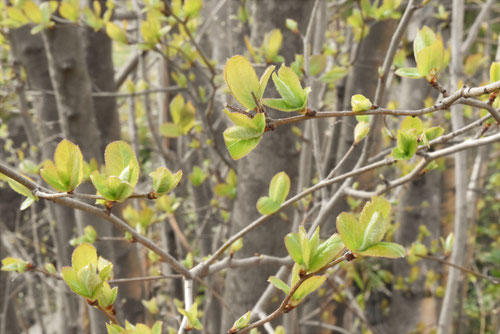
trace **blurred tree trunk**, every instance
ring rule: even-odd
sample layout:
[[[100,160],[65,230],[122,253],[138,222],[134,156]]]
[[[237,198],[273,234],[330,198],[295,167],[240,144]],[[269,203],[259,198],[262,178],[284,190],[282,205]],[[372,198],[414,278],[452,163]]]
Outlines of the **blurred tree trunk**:
[[[277,172],[284,171],[291,177],[292,185],[296,184],[298,172],[298,159],[299,155],[295,148],[296,136],[291,132],[290,127],[283,126],[270,133],[266,133],[258,147],[246,157],[239,162],[237,170],[238,178],[238,194],[232,216],[231,235],[243,228],[253,220],[260,216],[255,206],[259,197],[267,195],[270,180]],[[285,26],[285,19],[290,18],[299,22],[299,29],[305,32],[307,21],[302,18],[309,16],[313,1],[252,1],[251,14],[254,22],[251,26],[251,44],[257,46],[261,44],[265,33],[277,28],[281,29],[284,42],[280,54],[285,57],[286,63],[290,64],[298,50],[302,50],[302,44],[298,36],[292,34]],[[231,312],[223,309],[222,327],[220,332],[225,332],[230,328],[237,317],[245,313],[253,307],[268,284],[266,278],[276,273],[276,266],[262,266],[232,270],[226,275],[224,298],[227,304],[231,306]],[[289,223],[277,216],[272,218],[261,227],[247,234],[243,240],[243,249],[236,253],[236,257],[252,257],[255,253],[282,256],[287,254],[282,240],[290,227]],[[286,214],[291,215],[292,211],[287,209]]]
[[[62,139],[61,129],[54,95],[50,93],[52,86],[48,70],[44,46],[40,35],[31,35],[29,26],[24,26],[20,28],[11,30],[9,36],[14,57],[26,70],[28,83],[30,89],[41,91],[41,94],[35,97],[34,101],[37,130],[40,137],[39,147],[42,159],[52,159],[57,142]],[[75,226],[75,213],[73,209],[57,205],[47,202],[47,207],[50,213],[49,217],[55,221],[54,227],[56,237],[55,244],[58,251],[57,258],[57,266],[71,265],[71,258],[72,248],[68,242],[73,236],[73,230]],[[78,322],[68,322],[67,319],[79,319],[77,297],[65,290],[59,290],[59,300],[60,316],[57,326],[59,333],[72,333],[78,326]]]

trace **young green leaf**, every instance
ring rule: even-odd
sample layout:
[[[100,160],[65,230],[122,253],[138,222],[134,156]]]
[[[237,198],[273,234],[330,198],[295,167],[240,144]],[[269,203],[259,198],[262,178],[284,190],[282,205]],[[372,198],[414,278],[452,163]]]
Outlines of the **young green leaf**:
[[[248,312],[241,316],[233,325],[230,331],[236,331],[244,328],[248,326],[250,320],[251,312],[252,311],[248,311]]]
[[[120,27],[114,23],[112,22],[107,22],[106,25],[106,32],[110,38],[118,42],[123,44],[127,44],[128,43],[128,39],[125,30]]]
[[[287,18],[286,21],[286,27],[290,30],[295,33],[298,33],[298,25],[297,21],[296,21],[292,19]]]
[[[325,266],[338,257],[340,253],[344,247],[342,240],[339,234],[335,233],[331,237],[320,244],[313,254],[309,265],[308,272],[312,273],[317,271]]]
[[[283,39],[281,31],[279,29],[275,29],[270,32],[265,34],[264,39],[262,46],[265,59],[267,63],[276,62],[278,61],[277,56],[282,44],[282,39]]]
[[[319,288],[323,284],[326,279],[326,275],[319,276],[313,276],[304,281],[299,287],[293,295],[290,303],[294,306],[298,305],[302,301],[304,300],[307,295],[313,292]]]
[[[416,67],[406,68],[408,67],[400,67],[402,68],[398,68],[395,72],[396,75],[407,78],[414,79],[422,78],[423,76],[421,75]]]
[[[363,251],[359,251],[356,253],[365,256],[377,257],[396,258],[400,258],[405,256],[406,251],[404,247],[400,245],[395,243],[385,242],[379,242],[372,245]]]
[[[157,169],[149,174],[153,180],[153,189],[156,195],[162,195],[168,193],[176,187],[180,181],[182,177],[182,171],[180,170],[174,174],[168,169],[164,167],[158,167]]]
[[[274,285],[277,289],[282,290],[285,294],[289,294],[291,289],[287,284],[277,277],[275,276],[270,276],[268,280],[270,283]]]
[[[342,212],[337,218],[336,225],[337,229],[346,248],[354,252],[359,248],[363,235],[363,230],[359,225],[355,217],[350,213]]]
[[[298,76],[291,68],[287,67],[283,64],[280,68],[277,76],[274,72],[272,77],[276,88],[282,99],[263,99],[263,104],[275,109],[287,112],[295,111],[305,113],[307,106],[307,99],[311,89],[308,87],[302,89]]]
[[[65,139],[59,143],[55,150],[54,159],[55,164],[51,161],[47,161],[44,168],[39,171],[41,175],[47,183],[51,185],[56,190],[65,192],[74,190],[83,180],[83,157],[79,147],[68,140]]]
[[[334,66],[334,67],[323,75],[320,79],[320,81],[327,83],[333,83],[338,80],[343,78],[349,73],[349,69],[344,67],[342,67]]]
[[[249,109],[255,110],[257,107],[252,93],[256,95],[259,91],[260,85],[255,71],[248,60],[242,56],[238,55],[227,60],[224,70],[224,78],[234,98],[242,105],[246,108]]]
[[[21,205],[20,210],[22,211],[31,206],[34,202],[38,200],[38,197],[33,194],[30,190],[21,184],[14,180],[10,178],[7,178],[7,181],[11,189],[20,194],[24,196],[26,196],[26,198]]]
[[[253,119],[243,114],[234,115],[238,113],[229,113],[231,119],[236,125],[225,130],[223,134],[226,146],[232,158],[237,160],[245,156],[258,145],[262,137],[266,124],[264,113],[257,114]]]
[[[368,122],[362,121],[363,122],[358,122],[354,130],[354,143],[357,144],[364,139],[369,132],[370,128],[370,126]]]
[[[304,263],[302,253],[302,249],[301,244],[300,237],[298,233],[290,233],[285,236],[284,242],[285,240],[285,245],[290,256],[291,256],[295,263],[301,265]]]
[[[351,97],[351,102],[352,110],[355,112],[360,112],[369,110],[373,107],[371,101],[361,94],[356,94]]]
[[[405,160],[409,159],[414,156],[418,148],[417,137],[416,135],[400,130],[398,130],[397,135],[397,147],[394,148],[392,152],[393,157],[399,160]]]
[[[0,269],[2,271],[15,271],[21,274],[25,272],[28,268],[29,267],[29,263],[21,259],[11,257],[7,257],[3,259],[2,260],[2,266]]]
[[[198,166],[194,166],[192,171],[189,176],[189,178],[191,182],[194,186],[198,186],[202,184],[205,180],[207,178],[207,174]]]
[[[72,258],[72,267],[77,271],[86,266],[90,264],[95,268],[97,268],[97,252],[94,246],[88,243],[82,243],[73,251]]]
[[[381,240],[385,234],[388,226],[388,217],[390,210],[390,205],[386,198],[374,196],[371,201],[366,204],[363,209],[360,216],[360,227],[364,230],[363,237],[359,246],[358,250],[362,251]]]
[[[316,76],[320,74],[325,68],[327,63],[327,59],[326,55],[322,54],[317,54],[319,55],[312,55],[310,58],[309,70],[309,74],[312,76]]]
[[[121,180],[128,183],[133,187],[137,184],[140,168],[134,152],[130,145],[123,141],[115,141],[109,144],[108,144],[105,150],[105,157],[106,171],[109,176],[120,176],[125,169],[129,167],[129,173],[127,178]]]
[[[269,197],[260,197],[257,203],[257,208],[260,213],[264,215],[272,214],[277,211],[286,198],[290,189],[290,180],[288,176],[285,172],[280,172],[275,175],[272,179],[270,184],[269,193]]]
[[[498,62],[493,62],[490,67],[490,80],[491,82],[495,82],[500,81],[500,61]]]

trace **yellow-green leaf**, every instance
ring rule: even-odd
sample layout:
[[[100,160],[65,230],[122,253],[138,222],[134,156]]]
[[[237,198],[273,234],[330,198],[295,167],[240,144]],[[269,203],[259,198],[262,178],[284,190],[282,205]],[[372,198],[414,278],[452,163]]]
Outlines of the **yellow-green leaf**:
[[[90,264],[97,268],[97,252],[94,246],[88,243],[82,243],[73,251],[72,258],[72,265],[73,269],[77,272],[82,268]]]
[[[249,109],[256,109],[256,105],[252,93],[256,96],[259,92],[259,81],[255,72],[248,59],[240,55],[236,55],[229,59],[226,63],[224,70],[224,78],[233,96],[240,104]]]
[[[356,94],[351,97],[351,102],[352,110],[355,112],[360,112],[369,110],[372,108],[372,104],[370,100],[361,94]]]
[[[108,175],[113,176],[120,176],[124,170],[128,167],[129,169],[129,176],[127,180],[122,180],[129,183],[133,187],[135,186],[138,180],[139,176],[139,165],[137,159],[133,150],[130,145],[123,141],[116,141],[109,144],[106,148],[105,153],[105,157],[106,171]]]

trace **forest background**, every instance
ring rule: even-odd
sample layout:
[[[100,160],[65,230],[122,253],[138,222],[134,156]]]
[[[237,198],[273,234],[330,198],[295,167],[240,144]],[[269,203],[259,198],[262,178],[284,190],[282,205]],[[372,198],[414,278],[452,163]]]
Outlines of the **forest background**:
[[[500,130],[500,5],[494,1],[308,0],[203,0],[59,1],[7,0],[0,2],[1,101],[0,206],[0,334],[18,333],[226,333],[498,333],[500,329]]]

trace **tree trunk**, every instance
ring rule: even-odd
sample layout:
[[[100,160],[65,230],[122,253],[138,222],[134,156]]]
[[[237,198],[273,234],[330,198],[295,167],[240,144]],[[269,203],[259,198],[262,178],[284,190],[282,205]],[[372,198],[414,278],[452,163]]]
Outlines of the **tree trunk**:
[[[298,153],[295,149],[296,136],[292,134],[289,127],[281,127],[271,133],[266,133],[261,142],[255,150],[239,162],[237,170],[238,178],[238,194],[232,216],[231,234],[237,232],[259,216],[255,206],[259,197],[266,196],[271,178],[280,171],[285,171],[290,177],[292,184],[296,184],[296,178],[298,174]],[[251,44],[260,45],[263,39],[264,33],[276,28],[280,28],[283,34],[284,46],[280,52],[288,64],[294,59],[294,51],[302,49],[302,44],[299,38],[285,28],[285,18],[291,18],[301,23],[299,29],[305,32],[307,22],[302,19],[305,13],[309,14],[312,1],[301,2],[297,1],[253,1],[252,6],[252,16],[257,22],[251,26]],[[227,273],[225,287],[224,298],[227,304],[231,306],[231,312],[223,309],[222,331],[228,330],[236,319],[253,307],[268,284],[266,278],[275,273],[277,268],[273,266],[263,266],[233,270]],[[243,240],[244,247],[236,253],[236,257],[245,257],[252,256],[256,253],[280,256],[287,254],[282,240],[291,227],[278,216],[272,218],[261,227],[247,234]],[[292,211],[287,209],[286,214],[291,215]]]
[[[44,91],[34,99],[37,130],[40,136],[39,148],[42,154],[42,159],[52,159],[58,141],[62,139],[62,135],[54,95],[49,93],[52,89],[43,42],[40,35],[32,35],[30,32],[31,26],[24,26],[20,28],[11,30],[9,36],[14,57],[26,70],[29,87],[34,90]],[[75,226],[75,213],[73,209],[47,203],[47,207],[55,223],[54,229],[57,240],[54,240],[58,251],[57,264],[59,268],[64,265],[71,265],[71,258],[72,248],[68,241],[73,237],[73,230]],[[70,333],[78,328],[78,322],[66,322],[65,319],[79,319],[77,297],[62,289],[60,298],[65,306],[60,309],[61,318],[58,325],[59,333]]]

